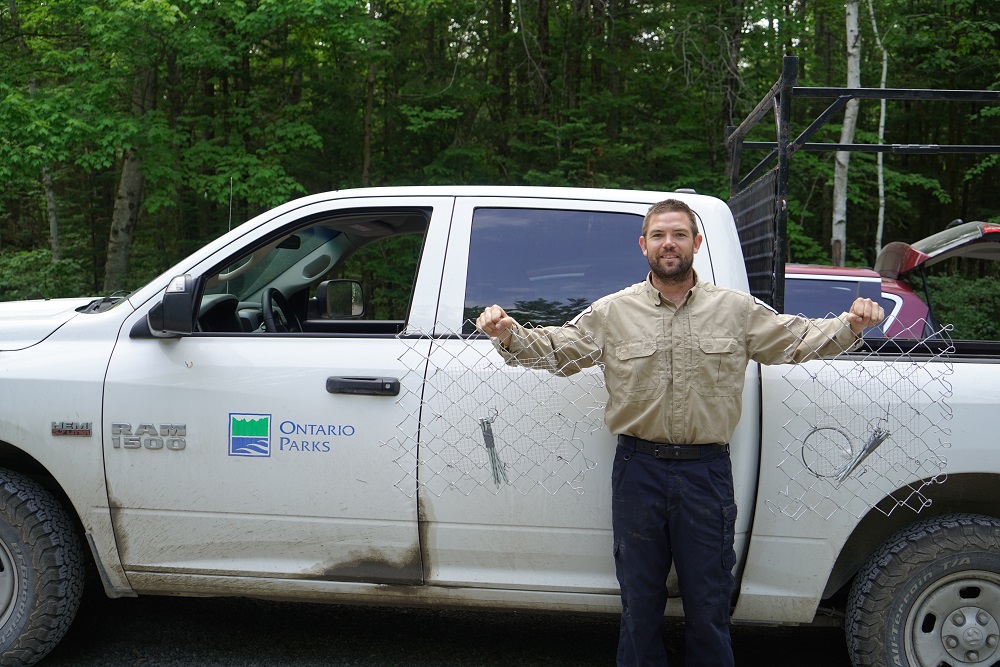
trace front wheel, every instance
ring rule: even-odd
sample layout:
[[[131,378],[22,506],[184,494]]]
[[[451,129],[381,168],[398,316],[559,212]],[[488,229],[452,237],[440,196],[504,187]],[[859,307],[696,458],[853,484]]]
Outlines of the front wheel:
[[[31,479],[10,471],[0,470],[0,665],[7,667],[20,667],[34,664],[48,653],[66,633],[79,605],[83,587],[83,570],[81,549],[72,523],[64,510],[51,494]]]
[[[854,667],[989,667],[1000,663],[1000,520],[982,515],[956,514],[932,518],[914,524],[884,543],[857,575],[848,600],[846,629],[849,650]]]

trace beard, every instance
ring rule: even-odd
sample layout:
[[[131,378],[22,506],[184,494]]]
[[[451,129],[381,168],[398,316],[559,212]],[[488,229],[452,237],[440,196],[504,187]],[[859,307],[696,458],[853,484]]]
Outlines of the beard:
[[[680,283],[686,281],[690,276],[692,272],[693,262],[693,255],[688,257],[679,257],[675,266],[671,269],[666,269],[653,258],[648,258],[651,271],[658,280],[664,283]]]

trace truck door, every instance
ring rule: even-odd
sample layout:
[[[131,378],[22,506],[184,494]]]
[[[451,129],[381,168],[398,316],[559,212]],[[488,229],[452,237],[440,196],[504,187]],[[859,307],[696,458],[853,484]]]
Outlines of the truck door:
[[[425,422],[420,461],[422,515],[427,523],[428,584],[598,594],[598,598],[575,596],[572,603],[615,607],[617,590],[612,553],[610,473],[616,442],[607,429],[566,431],[593,466],[573,487],[559,457],[579,459],[576,451],[558,451],[514,482],[497,481],[475,465],[475,456],[485,456],[485,441],[476,441],[476,421],[492,419],[500,463],[514,465],[515,438],[529,438],[539,416],[531,413],[544,394],[525,400],[525,384],[489,388],[496,374],[540,373],[506,368],[487,339],[473,337],[467,320],[474,320],[484,306],[499,304],[523,323],[561,325],[597,299],[645,279],[649,266],[638,245],[643,217],[651,202],[604,202],[540,199],[460,198],[456,204],[440,310],[438,339],[431,354],[426,404],[433,407],[432,378],[464,359],[463,386],[470,397],[478,392],[483,399],[457,411],[470,422],[468,442],[436,442],[436,423]],[[707,241],[718,235],[717,220],[704,220],[706,243],[694,263],[700,276],[711,279],[713,268]],[[740,489],[745,489],[744,471],[754,472],[755,447],[734,448],[734,464]],[[570,379],[545,378],[547,393],[570,396],[576,390]],[[478,479],[447,477],[463,464]],[[750,513],[746,512],[737,529],[741,545]],[[465,340],[446,337],[461,330]],[[738,437],[749,437],[745,428]]]
[[[123,564],[136,590],[163,589],[165,576],[208,575],[195,584],[210,590],[214,576],[385,583],[422,582],[415,487],[416,453],[386,446],[419,405],[421,370],[401,365],[404,348],[396,334],[407,324],[428,329],[432,326],[453,199],[407,197],[320,201],[259,224],[225,247],[184,269],[199,287],[193,334],[177,338],[151,338],[145,318],[160,296],[141,306],[124,326],[108,370],[104,406],[104,445],[110,501]],[[387,259],[404,279],[371,275]],[[347,300],[347,309],[330,311],[335,299]],[[362,314],[357,300],[359,283],[364,297]],[[277,324],[265,323],[267,309]]]

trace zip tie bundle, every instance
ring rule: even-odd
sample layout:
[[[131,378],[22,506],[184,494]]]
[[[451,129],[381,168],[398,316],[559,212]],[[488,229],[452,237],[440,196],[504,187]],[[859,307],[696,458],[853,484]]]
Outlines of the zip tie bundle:
[[[853,459],[835,478],[838,484],[842,483],[853,471],[889,437],[890,433],[884,429],[876,428],[865,445],[857,453]]]
[[[484,444],[489,454],[489,458],[492,471],[493,479],[494,484],[499,488],[502,483],[510,483],[504,470],[505,465],[501,462],[497,453],[492,428],[492,424],[498,416],[498,412],[494,408],[493,415],[490,419],[480,419],[479,421],[483,436]]]

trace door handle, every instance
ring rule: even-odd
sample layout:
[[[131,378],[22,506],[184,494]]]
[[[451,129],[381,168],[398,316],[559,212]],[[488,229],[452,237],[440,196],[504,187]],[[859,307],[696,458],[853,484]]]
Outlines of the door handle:
[[[328,377],[326,383],[326,389],[329,393],[340,394],[369,395],[398,396],[400,390],[400,381],[396,378],[364,377]]]

